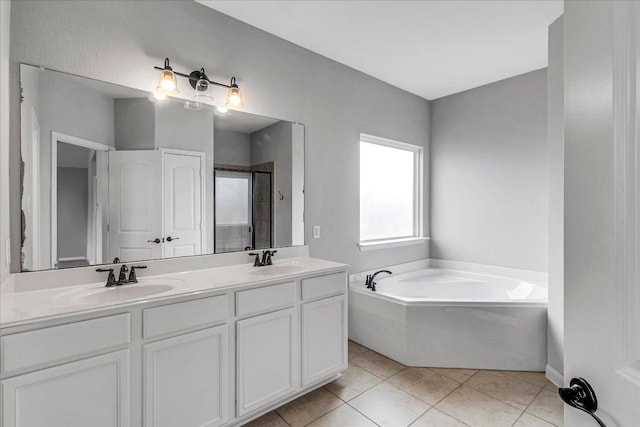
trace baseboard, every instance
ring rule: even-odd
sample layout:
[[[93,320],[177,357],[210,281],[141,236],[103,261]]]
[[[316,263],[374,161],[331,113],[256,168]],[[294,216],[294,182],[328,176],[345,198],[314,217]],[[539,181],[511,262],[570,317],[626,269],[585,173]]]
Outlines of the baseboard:
[[[558,387],[563,387],[564,385],[564,378],[562,374],[561,374],[549,365],[547,364],[545,368],[545,375],[548,380]]]

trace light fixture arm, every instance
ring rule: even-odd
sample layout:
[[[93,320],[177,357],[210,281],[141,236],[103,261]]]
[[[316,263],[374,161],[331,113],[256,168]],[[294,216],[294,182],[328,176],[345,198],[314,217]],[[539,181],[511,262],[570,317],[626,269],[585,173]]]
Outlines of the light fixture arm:
[[[235,83],[236,78],[232,77],[230,85],[210,80],[204,73],[204,68],[201,68],[200,71],[195,71],[190,74],[183,73],[173,70],[169,65],[169,59],[165,57],[165,66],[163,67],[154,66],[154,69],[162,71],[167,69],[172,70],[175,75],[189,79],[191,85],[194,86],[196,81],[201,79],[205,80],[211,84],[227,88],[231,88]]]

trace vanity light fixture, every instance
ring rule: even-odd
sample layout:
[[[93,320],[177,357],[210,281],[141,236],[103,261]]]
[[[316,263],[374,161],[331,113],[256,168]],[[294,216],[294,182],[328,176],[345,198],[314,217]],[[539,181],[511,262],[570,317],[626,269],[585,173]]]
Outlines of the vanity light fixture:
[[[179,93],[177,85],[177,79],[176,75],[171,67],[170,67],[168,58],[165,58],[165,63],[163,68],[155,67],[161,70],[160,76],[158,82],[155,93],[157,100],[162,100],[168,95],[175,95]]]
[[[195,110],[199,110],[203,108],[203,102],[208,102],[213,101],[211,90],[211,85],[225,87],[229,89],[225,106],[221,106],[217,107],[219,112],[226,112],[229,107],[244,107],[242,95],[234,77],[231,78],[230,84],[221,83],[210,80],[205,73],[204,68],[186,74],[175,71],[169,66],[169,58],[165,58],[165,62],[164,67],[153,67],[161,72],[159,81],[153,96],[157,102],[165,99],[167,95],[178,95],[177,76],[183,77],[188,79],[191,86],[195,91],[194,99],[186,101],[184,105],[186,109]]]
[[[227,101],[225,105],[227,106],[243,107],[243,101],[241,93],[236,81],[235,77],[231,77],[231,84],[228,91],[227,97]]]

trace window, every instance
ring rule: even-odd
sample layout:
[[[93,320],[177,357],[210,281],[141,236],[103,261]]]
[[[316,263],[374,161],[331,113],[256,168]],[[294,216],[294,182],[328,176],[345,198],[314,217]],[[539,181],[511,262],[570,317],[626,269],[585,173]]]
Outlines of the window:
[[[360,134],[360,246],[361,250],[425,242],[422,236],[422,175],[423,151],[421,147],[372,136]]]

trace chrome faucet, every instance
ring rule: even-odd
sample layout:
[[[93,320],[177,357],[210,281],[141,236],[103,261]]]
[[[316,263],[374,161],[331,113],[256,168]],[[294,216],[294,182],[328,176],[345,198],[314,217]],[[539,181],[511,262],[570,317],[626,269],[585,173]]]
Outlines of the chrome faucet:
[[[392,274],[392,272],[388,270],[380,270],[371,275],[367,275],[365,283],[366,287],[374,292],[376,291],[376,286],[375,288],[376,283],[374,280],[377,275],[381,273]]]

